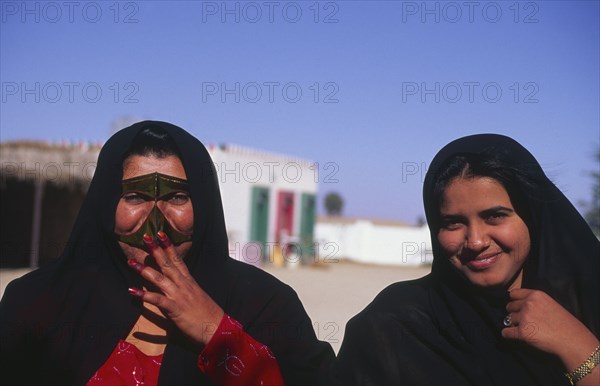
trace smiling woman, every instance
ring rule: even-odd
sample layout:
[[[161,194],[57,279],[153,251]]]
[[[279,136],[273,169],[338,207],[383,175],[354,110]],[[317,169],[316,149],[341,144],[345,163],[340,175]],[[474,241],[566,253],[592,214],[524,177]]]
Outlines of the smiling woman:
[[[317,382],[320,369],[334,356],[331,346],[317,340],[310,320],[296,294],[291,288],[263,271],[230,258],[220,194],[213,163],[205,147],[195,138],[180,128],[164,122],[145,121],[119,131],[104,146],[99,156],[97,168],[66,248],[59,260],[10,283],[0,304],[0,360],[3,384],[86,384],[90,385],[165,384],[193,385],[214,384],[308,384]]]
[[[486,134],[461,138],[445,146],[433,160],[424,182],[423,199],[432,241],[434,258],[431,274],[421,279],[393,284],[379,294],[369,306],[350,321],[334,369],[335,381],[341,384],[516,384],[597,385],[600,379],[599,356],[600,313],[598,308],[600,292],[600,244],[578,212],[544,174],[536,160],[527,150],[510,138],[498,135]]]

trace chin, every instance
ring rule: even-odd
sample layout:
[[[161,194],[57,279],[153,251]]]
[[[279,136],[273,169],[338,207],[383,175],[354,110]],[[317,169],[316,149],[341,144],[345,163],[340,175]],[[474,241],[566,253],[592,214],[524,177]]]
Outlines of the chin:
[[[483,288],[498,288],[507,287],[509,283],[507,280],[503,280],[500,278],[496,277],[492,274],[487,272],[476,273],[470,272],[464,276],[474,285]]]

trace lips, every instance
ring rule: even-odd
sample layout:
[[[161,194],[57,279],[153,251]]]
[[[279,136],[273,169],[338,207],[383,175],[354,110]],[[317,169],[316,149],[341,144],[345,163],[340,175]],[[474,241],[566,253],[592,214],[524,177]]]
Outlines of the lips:
[[[499,259],[501,252],[497,252],[495,253],[489,253],[478,256],[466,262],[465,265],[469,268],[476,271],[488,269],[490,267]]]

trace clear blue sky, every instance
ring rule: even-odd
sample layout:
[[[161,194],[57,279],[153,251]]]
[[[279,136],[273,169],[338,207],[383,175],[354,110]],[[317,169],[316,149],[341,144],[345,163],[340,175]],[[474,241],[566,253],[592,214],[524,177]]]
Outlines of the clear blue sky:
[[[556,183],[575,204],[592,196],[590,172],[600,167],[592,156],[600,144],[599,1],[467,2],[378,1],[212,2],[190,1],[72,2],[1,1],[0,73],[2,85],[0,140],[30,139],[106,141],[114,121],[123,116],[171,121],[189,130],[206,144],[233,143],[320,162],[319,195],[336,190],[345,198],[345,215],[390,218],[413,222],[423,213],[421,199],[422,175],[435,152],[452,139],[477,132],[494,132],[510,135],[530,149]]]

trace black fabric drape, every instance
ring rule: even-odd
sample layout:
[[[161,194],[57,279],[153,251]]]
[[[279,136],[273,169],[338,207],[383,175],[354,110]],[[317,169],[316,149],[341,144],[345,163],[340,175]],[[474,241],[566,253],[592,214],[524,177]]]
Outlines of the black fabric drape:
[[[435,157],[430,166],[424,182],[423,197],[428,224],[431,234],[434,258],[432,273],[421,279],[393,284],[380,293],[372,303],[348,323],[342,346],[333,369],[335,383],[373,385],[568,385],[560,360],[523,343],[503,339],[501,333],[508,293],[503,290],[482,290],[471,285],[442,255],[437,239],[439,224],[437,207],[434,203],[433,188],[438,172],[451,157],[460,154],[475,154],[496,157],[520,175],[519,189],[524,193],[533,251],[524,266],[523,288],[539,289],[545,291],[586,325],[594,334],[599,335],[600,273],[600,244],[584,220],[568,200],[544,174],[539,164],[531,154],[514,140],[501,135],[481,134],[458,139],[444,147]],[[539,188],[535,188],[527,181],[535,181]]]
[[[197,282],[227,313],[242,323],[246,332],[273,350],[287,385],[316,383],[319,370],[334,356],[331,346],[317,340],[310,320],[296,294],[293,290],[270,275],[252,266],[231,259],[228,255],[228,243],[219,189],[213,163],[205,147],[195,138],[181,128],[164,122],[144,121],[122,130],[111,137],[101,151],[94,176],[64,252],[58,260],[12,282],[7,288],[0,305],[0,383],[9,384],[85,384],[108,357],[120,339],[125,339],[141,312],[141,303],[128,294],[127,287],[141,287],[141,278],[130,269],[113,233],[115,211],[121,192],[122,164],[133,140],[140,130],[150,126],[157,126],[167,131],[177,145],[188,179],[194,211],[193,243],[185,261]],[[198,353],[187,345],[185,339],[175,332],[170,334],[159,376],[159,385],[199,385],[212,383],[197,368]]]

